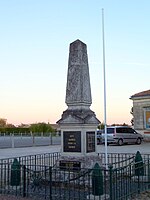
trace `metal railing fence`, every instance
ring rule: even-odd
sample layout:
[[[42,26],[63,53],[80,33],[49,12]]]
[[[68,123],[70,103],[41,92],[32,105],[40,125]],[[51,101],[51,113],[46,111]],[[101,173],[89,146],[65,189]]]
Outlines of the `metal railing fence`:
[[[53,166],[57,163],[56,162],[60,157],[60,152],[54,152],[52,153],[48,153],[32,155],[17,157],[15,157],[19,162],[21,165],[36,165],[49,166]],[[0,159],[0,165],[4,164],[4,165],[8,164],[12,164],[14,160],[14,158],[6,158],[4,159]]]
[[[131,200],[132,199],[131,197],[142,192],[150,189],[150,160],[144,160],[144,161],[141,166],[141,162],[137,163],[134,162],[134,161],[126,166],[113,169],[110,165],[110,172],[109,170],[110,176],[110,185],[111,192],[110,190],[111,198],[109,199],[114,200],[129,199],[129,196]],[[140,174],[140,172],[141,171],[144,173]],[[140,166],[135,166],[138,165]]]
[[[134,195],[146,190],[150,188],[149,161],[144,164],[144,175],[138,177],[135,173],[134,163],[124,167],[114,169],[111,167],[107,170],[103,168],[96,169],[100,172],[96,175],[93,174],[94,169],[82,169],[73,171],[68,169],[67,170],[63,170],[57,167],[42,166],[36,165],[20,165],[19,168],[13,169],[11,165],[1,165],[0,186],[0,194],[8,194],[25,197],[30,197],[33,199],[39,200],[48,199],[53,200],[60,199],[71,200],[69,199],[80,200],[92,199],[99,200],[103,199],[106,200],[120,200],[131,199]],[[98,181],[102,179],[102,182]]]
[[[125,155],[127,154],[110,154],[109,164],[109,168],[107,169],[102,165],[92,169],[80,169],[74,170],[69,168],[63,169],[54,164],[60,159],[60,153],[51,153],[50,155],[46,154],[30,156],[21,157],[13,159],[6,159],[0,162],[0,194],[8,194],[25,197],[30,197],[33,199],[39,200],[48,199],[53,200],[57,199],[70,200],[83,200],[87,199],[102,200],[125,200],[132,199],[132,195],[133,196],[142,192],[150,189],[150,159],[149,154],[142,155],[142,162],[135,162],[135,154]],[[104,155],[100,154],[102,161]]]
[[[56,152],[52,153],[47,153],[41,154],[29,155],[25,156],[15,157],[0,159],[0,164],[6,164],[6,163],[10,164],[13,162],[14,158],[17,158],[22,165],[25,164],[25,165],[28,164],[35,165],[33,164],[44,165],[48,165],[53,166],[56,162],[56,160],[60,158],[61,154],[60,152]],[[120,167],[129,163],[131,158],[131,161],[135,156],[135,154],[126,154],[122,153],[122,154],[113,153],[109,153],[108,156],[108,164],[114,165],[112,166],[115,167]],[[98,155],[101,159],[102,166],[103,165],[105,165],[105,154],[103,153],[99,153]],[[143,156],[148,159],[150,156],[149,154],[145,154],[141,156]]]

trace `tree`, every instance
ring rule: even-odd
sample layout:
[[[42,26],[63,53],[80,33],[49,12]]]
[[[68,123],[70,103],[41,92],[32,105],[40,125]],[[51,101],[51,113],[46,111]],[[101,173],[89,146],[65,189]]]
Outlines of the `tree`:
[[[104,123],[100,123],[102,124],[98,125],[98,129],[101,129],[99,130],[104,129],[105,126]]]
[[[129,126],[129,125],[125,123],[119,124],[114,124],[116,123],[110,125],[113,126]]]
[[[15,125],[11,124],[6,124],[6,128],[16,128]]]
[[[2,128],[6,127],[6,125],[7,119],[1,118],[0,119],[0,127]]]
[[[134,126],[134,120],[133,111],[133,107],[131,107],[131,109],[130,113],[132,116],[132,118],[130,122],[131,122],[132,126]]]
[[[50,133],[51,131],[51,133],[55,131],[48,122],[48,124],[47,124],[43,122],[41,122],[39,123],[31,124],[30,128],[30,132],[31,131],[34,133],[44,133],[42,134],[46,133]]]

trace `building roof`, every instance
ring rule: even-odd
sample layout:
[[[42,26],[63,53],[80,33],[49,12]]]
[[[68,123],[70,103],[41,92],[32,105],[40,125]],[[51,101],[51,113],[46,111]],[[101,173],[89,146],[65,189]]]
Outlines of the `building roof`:
[[[52,128],[57,130],[59,128],[58,124],[50,124]]]
[[[144,91],[137,93],[133,95],[132,95],[130,99],[135,98],[142,97],[146,97],[150,96],[150,90],[145,90],[147,91]]]

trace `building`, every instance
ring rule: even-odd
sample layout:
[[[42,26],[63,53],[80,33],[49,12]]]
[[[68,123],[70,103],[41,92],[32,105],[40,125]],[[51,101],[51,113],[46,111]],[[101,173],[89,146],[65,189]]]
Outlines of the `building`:
[[[130,97],[131,100],[133,100],[133,111],[134,125],[134,129],[135,129],[140,132],[144,134],[149,134],[150,136],[150,90],[146,90],[135,94]]]

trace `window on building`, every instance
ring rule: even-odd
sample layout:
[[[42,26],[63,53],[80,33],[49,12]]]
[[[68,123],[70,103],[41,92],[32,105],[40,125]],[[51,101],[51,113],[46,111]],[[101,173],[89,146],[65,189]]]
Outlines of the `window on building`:
[[[144,110],[144,119],[145,127],[146,129],[150,129],[150,107],[146,108]]]

